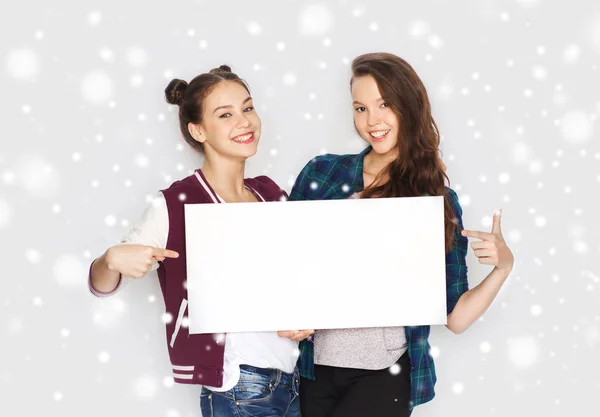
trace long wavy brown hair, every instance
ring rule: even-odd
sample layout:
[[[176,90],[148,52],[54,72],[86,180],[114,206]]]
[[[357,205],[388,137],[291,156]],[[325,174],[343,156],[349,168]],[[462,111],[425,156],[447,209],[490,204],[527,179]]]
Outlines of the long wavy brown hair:
[[[383,99],[398,117],[400,130],[398,141],[398,157],[378,173],[373,183],[362,192],[362,198],[430,196],[444,196],[445,246],[447,252],[452,248],[455,233],[458,226],[449,198],[445,191],[445,185],[449,179],[438,156],[440,137],[438,128],[432,116],[430,103],[425,86],[413,68],[404,59],[389,53],[370,53],[359,56],[353,60],[351,86],[355,77],[372,76],[375,80]]]

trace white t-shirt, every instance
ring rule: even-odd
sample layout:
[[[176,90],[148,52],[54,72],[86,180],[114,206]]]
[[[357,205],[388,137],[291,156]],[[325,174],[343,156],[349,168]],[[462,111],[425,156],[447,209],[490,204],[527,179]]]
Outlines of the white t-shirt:
[[[223,387],[216,387],[206,386],[209,390],[218,391],[226,391],[234,387],[238,383],[240,372],[239,365],[244,364],[262,368],[276,368],[288,373],[293,373],[299,354],[298,343],[286,338],[279,337],[276,332],[247,332],[245,333],[228,333],[226,337],[223,368],[224,374]],[[141,218],[121,241],[120,244],[140,244],[165,249],[168,236],[169,226],[167,205],[163,194],[159,192],[146,208]],[[133,278],[123,276],[119,289]],[[273,303],[274,314],[279,314],[279,303]],[[159,267],[155,264],[151,270],[155,270]],[[283,304],[289,300],[278,300]]]

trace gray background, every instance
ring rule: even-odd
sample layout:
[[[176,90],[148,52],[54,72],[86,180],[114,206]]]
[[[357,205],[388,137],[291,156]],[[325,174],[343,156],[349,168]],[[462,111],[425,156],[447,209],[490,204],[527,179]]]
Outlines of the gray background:
[[[365,146],[352,129],[348,62],[359,53],[388,50],[405,58],[415,67],[428,89],[443,137],[442,145],[452,187],[460,194],[466,228],[489,230],[494,209],[504,208],[503,231],[517,259],[515,270],[487,314],[460,337],[441,327],[434,328],[430,339],[438,370],[437,399],[416,409],[414,416],[596,415],[600,344],[598,210],[600,167],[597,120],[599,113],[600,6],[594,1],[493,0],[399,2],[354,0],[321,2],[297,1],[44,2],[40,0],[6,4],[0,17],[2,71],[0,76],[2,136],[0,143],[0,258],[2,262],[0,305],[0,414],[4,416],[58,415],[71,416],[91,415],[199,416],[198,386],[172,386],[162,321],[162,301],[155,274],[132,284],[119,296],[98,301],[86,292],[88,263],[117,241],[140,215],[149,196],[202,164],[180,137],[175,108],[165,103],[162,91],[173,76],[186,79],[225,62],[249,82],[264,126],[259,152],[248,164],[248,175],[268,174],[288,190],[303,165],[315,154],[357,152]],[[489,272],[469,252],[470,286],[474,286]],[[283,304],[302,304],[291,295]]]

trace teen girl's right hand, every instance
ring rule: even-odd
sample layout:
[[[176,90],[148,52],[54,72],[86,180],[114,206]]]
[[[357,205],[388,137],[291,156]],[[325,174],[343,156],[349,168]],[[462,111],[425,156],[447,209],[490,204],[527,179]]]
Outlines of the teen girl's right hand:
[[[285,331],[278,331],[278,335],[281,337],[288,338],[294,341],[298,342],[305,339],[316,332],[313,330],[287,330]]]
[[[142,278],[147,272],[151,270],[153,265],[159,261],[164,261],[165,258],[176,258],[180,256],[176,251],[137,244],[124,244],[114,246],[108,249],[106,253],[106,264],[110,270],[132,278]]]

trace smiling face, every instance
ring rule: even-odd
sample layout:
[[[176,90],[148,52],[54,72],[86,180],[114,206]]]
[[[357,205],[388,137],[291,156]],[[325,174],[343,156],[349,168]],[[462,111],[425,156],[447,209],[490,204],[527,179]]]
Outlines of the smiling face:
[[[237,82],[223,81],[216,85],[204,100],[202,105],[203,109],[202,123],[198,124],[190,123],[188,127],[193,137],[204,145],[206,156],[215,153],[221,156],[245,159],[252,156],[256,153],[261,129],[261,121],[254,108],[252,100],[247,90]]]
[[[374,152],[383,155],[389,154],[391,155],[398,152],[397,148],[399,133],[399,121],[397,116],[389,106],[383,99],[376,81],[371,75],[366,75],[353,78],[351,92],[353,101],[354,115],[354,124],[360,136],[372,146]]]

